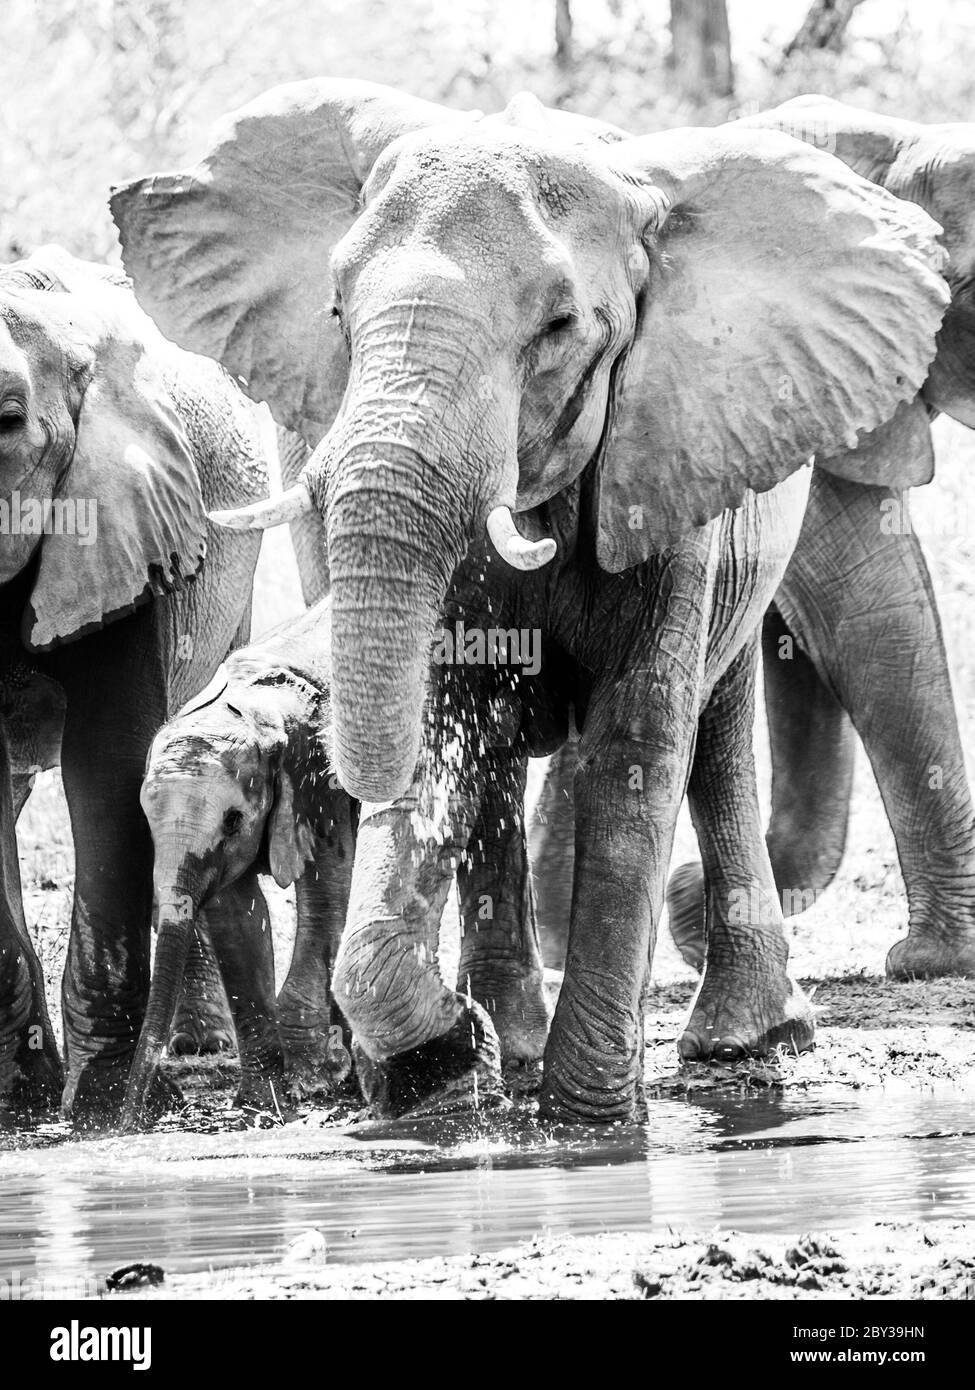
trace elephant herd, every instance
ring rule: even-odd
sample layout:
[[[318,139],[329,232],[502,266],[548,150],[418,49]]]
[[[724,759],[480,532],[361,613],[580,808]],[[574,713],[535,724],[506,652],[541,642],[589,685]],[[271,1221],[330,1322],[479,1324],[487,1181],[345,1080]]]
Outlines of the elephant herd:
[[[813,1043],[813,1009],[788,972],[783,918],[831,880],[843,851],[856,735],[869,753],[896,838],[909,904],[909,933],[887,957],[893,977],[975,974],[975,824],[933,589],[911,527],[887,524],[934,469],[929,422],[939,410],[975,428],[975,125],[919,126],[809,97],[731,125],[639,136],[520,97],[499,114],[460,113],[365,82],[320,79],[277,88],[228,117],[195,167],[122,185],[110,197],[126,275],[46,248],[0,273],[0,1108],[33,1117],[58,1106],[80,1126],[141,1126],[175,1099],[157,1064],[166,1046],[197,1046],[232,1030],[216,1003],[218,970],[231,1005],[245,1103],[279,1111],[287,1092],[357,1083],[381,1114],[504,1100],[505,1067],[532,1066],[542,1115],[567,1121],[626,1121],[641,1101],[643,1000],[665,897],[675,940],[704,974],[678,1047],[684,1059],[729,1059]],[[58,1048],[21,899],[15,824],[37,769],[61,763],[77,866]],[[262,528],[290,522],[308,610],[249,643],[251,590]],[[289,974],[277,994],[263,873],[296,890],[297,930]],[[763,827],[751,748],[760,646],[773,754],[772,821]],[[268,403],[281,434],[286,491],[270,502],[262,436],[250,398]],[[456,884],[463,933],[456,989],[438,966],[439,919]],[[676,818],[686,793],[702,856],[667,882]],[[523,812],[528,760],[555,755],[530,849]],[[554,1015],[544,988],[543,961],[565,967]]]

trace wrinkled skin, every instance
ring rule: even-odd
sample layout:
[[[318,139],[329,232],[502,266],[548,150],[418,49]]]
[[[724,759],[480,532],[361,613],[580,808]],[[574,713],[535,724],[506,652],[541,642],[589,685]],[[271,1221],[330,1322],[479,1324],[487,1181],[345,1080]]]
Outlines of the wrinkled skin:
[[[364,800],[346,931],[335,966],[334,992],[396,1109],[496,1076],[497,1054],[482,1005],[441,985],[430,949],[446,880],[485,811],[481,782],[504,746],[504,700],[484,706],[485,670],[462,665],[428,683],[428,653],[448,592],[447,623],[535,630],[566,658],[580,731],[574,871],[565,980],[546,1046],[541,1104],[547,1115],[595,1121],[629,1118],[638,1100],[643,991],[679,803],[690,783],[718,928],[710,935],[708,968],[681,1045],[687,1056],[731,1055],[812,1041],[810,1009],[786,973],[786,947],[757,813],[749,735],[755,634],[797,538],[809,477],[802,462],[880,425],[922,384],[945,301],[929,224],[827,161],[809,165],[798,144],[690,131],[639,141],[522,100],[500,116],[474,122],[367,84],[314,82],[272,93],[228,126],[204,173],[158,177],[115,193],[124,257],[143,301],[178,340],[219,351],[292,427],[323,406],[321,310],[332,299],[350,352],[347,388],[336,419],[306,469],[294,506],[315,499],[325,520],[333,601],[334,763],[344,786]],[[266,321],[236,277],[244,221],[309,187],[319,203],[289,225],[280,265],[320,267],[330,240],[332,283],[302,285],[300,297],[265,293]],[[197,254],[211,267],[207,288],[229,324],[222,346],[207,335],[212,314],[180,280],[180,263]],[[792,282],[780,249],[801,232],[819,269]],[[247,272],[282,286],[268,219],[268,262]],[[244,527],[284,518],[277,506],[224,520]],[[432,722],[435,766],[415,765],[422,732]],[[509,932],[478,931],[504,961]],[[313,285],[324,295],[315,319],[302,319]],[[868,251],[864,217],[885,223]],[[291,343],[290,360],[266,351],[268,342]],[[775,299],[767,315],[756,311],[755,294]],[[520,511],[518,539],[506,508]],[[497,555],[481,539],[486,520]]]
[[[326,748],[329,676],[329,605],[328,600],[230,657],[213,682],[159,731],[150,750],[141,799],[154,844],[154,895],[158,941],[147,1013],[127,1089],[121,1124],[134,1129],[140,1122],[181,989],[186,961],[199,919],[204,915],[234,1016],[241,1061],[240,1104],[280,1113],[287,1083],[297,1083],[305,1091],[340,1083],[350,1071],[350,1059],[330,993],[330,979],[346,910],[353,852],[352,804],[331,775]],[[257,874],[270,872],[282,888],[297,880],[298,924],[291,969],[276,1002],[270,921]]]
[[[229,649],[247,635],[257,544],[207,528],[205,507],[246,500],[267,485],[253,409],[215,365],[164,343],[116,276],[50,248],[0,274],[0,500],[52,498],[99,504],[89,544],[79,544],[81,530],[4,536],[1,564],[4,669],[14,672],[6,721],[14,729],[15,763],[0,806],[0,844],[3,856],[0,1007],[0,1104],[37,1115],[58,1099],[79,1124],[111,1122],[117,1115],[147,996],[152,845],[139,805],[139,790],[151,736],[175,706],[206,682]],[[34,766],[52,765],[59,757],[71,820],[77,870],[63,995],[66,1059],[65,1077],[43,1006],[39,967],[24,943],[14,824]],[[27,685],[17,685],[17,670],[28,670]],[[196,576],[206,547],[206,568]]]
[[[907,493],[817,475],[800,540],[764,629],[764,664],[773,771],[772,812],[766,840],[785,915],[806,909],[838,871],[846,839],[856,735],[868,753],[895,837],[909,908],[908,936],[890,948],[887,975],[904,980],[950,974],[975,975],[975,812],[965,771],[943,638],[925,558],[911,526]],[[857,172],[925,208],[944,228],[952,302],[939,337],[938,354],[921,396],[929,406],[975,427],[975,123],[921,125],[863,111],[818,96],[800,98],[740,124],[781,129],[830,148]],[[674,937],[688,961],[700,969],[704,958],[703,883],[699,865],[678,869],[668,891]],[[929,426],[923,417],[912,425],[906,418],[884,443],[889,457],[916,457],[921,482],[934,462]]]

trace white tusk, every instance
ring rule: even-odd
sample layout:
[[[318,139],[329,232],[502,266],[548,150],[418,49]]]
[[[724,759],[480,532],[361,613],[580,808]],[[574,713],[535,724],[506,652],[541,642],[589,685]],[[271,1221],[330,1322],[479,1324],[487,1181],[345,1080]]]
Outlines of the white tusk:
[[[314,504],[310,491],[304,482],[300,481],[278,497],[257,502],[237,509],[212,511],[208,513],[209,519],[219,526],[238,531],[263,530],[289,522],[301,515],[314,510]]]
[[[557,550],[556,541],[550,538],[534,541],[521,536],[517,529],[510,509],[506,506],[497,506],[489,514],[486,522],[488,534],[498,554],[514,568],[524,571],[530,571],[540,568],[551,561]]]

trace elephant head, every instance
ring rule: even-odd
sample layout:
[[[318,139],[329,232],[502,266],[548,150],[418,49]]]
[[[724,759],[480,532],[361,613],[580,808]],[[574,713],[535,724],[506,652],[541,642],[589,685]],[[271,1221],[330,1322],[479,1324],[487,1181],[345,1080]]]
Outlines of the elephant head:
[[[177,349],[165,341],[140,308],[121,276],[51,248],[0,270],[0,523],[4,532],[0,558],[0,584],[34,567],[21,628],[24,642],[32,650],[46,650],[128,612],[154,594],[168,592],[195,576],[204,557],[207,520],[191,447],[175,407],[169,371]]]
[[[755,491],[770,489],[817,453],[827,457],[885,422],[924,382],[947,297],[931,219],[814,149],[775,131],[685,130],[638,138],[518,99],[500,116],[464,116],[370,84],[321,80],[276,89],[230,119],[201,163],[187,173],[147,178],[116,191],[111,204],[137,294],[168,336],[221,359],[287,426],[325,434],[291,496],[223,519],[240,527],[269,525],[315,504],[325,517],[334,609],[334,750],[338,775],[350,793],[373,802],[396,797],[410,783],[419,742],[429,643],[450,577],[471,540],[487,530],[500,554],[521,570],[546,564],[556,549],[534,518],[513,519],[581,480],[582,545],[610,572],[637,564]]]
[[[122,1127],[135,1127],[171,1029],[197,916],[207,902],[253,868],[270,873],[282,888],[298,879],[311,855],[330,787],[324,735],[328,703],[316,682],[263,655],[260,644],[233,653],[208,686],[159,731],[150,749],[141,797],[154,843],[154,914],[157,943],[147,1010],[126,1091]]]
[[[922,124],[859,109],[823,96],[808,94],[735,124],[739,127],[779,129],[832,151],[852,169],[901,198],[918,204],[943,227],[943,242],[949,257],[945,274],[953,297],[938,337],[937,354],[922,396],[929,404],[970,427],[975,427],[975,122]]]

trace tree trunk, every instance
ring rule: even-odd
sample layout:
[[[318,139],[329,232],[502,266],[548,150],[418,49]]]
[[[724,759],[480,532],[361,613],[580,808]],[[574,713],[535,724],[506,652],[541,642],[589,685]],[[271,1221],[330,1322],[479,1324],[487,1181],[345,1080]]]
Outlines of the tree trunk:
[[[784,57],[788,58],[798,53],[815,50],[839,51],[845,33],[854,11],[863,0],[814,0],[800,29],[784,50]]]
[[[555,0],[555,57],[556,65],[560,71],[565,72],[573,65],[573,24],[569,0]]]
[[[670,62],[681,94],[692,100],[700,101],[733,95],[734,83],[726,0],[671,0],[670,10],[671,46]]]

